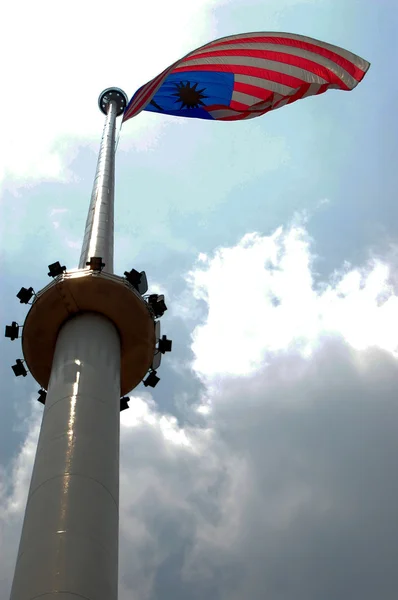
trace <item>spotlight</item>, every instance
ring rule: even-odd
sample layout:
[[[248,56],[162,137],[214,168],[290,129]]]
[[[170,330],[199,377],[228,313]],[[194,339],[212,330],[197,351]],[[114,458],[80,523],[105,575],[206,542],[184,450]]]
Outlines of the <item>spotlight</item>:
[[[147,387],[149,386],[154,388],[160,380],[160,378],[156,376],[156,371],[152,371],[143,382],[145,387]]]
[[[89,262],[86,262],[86,266],[89,266],[91,270],[96,271],[102,271],[102,269],[105,265],[106,264],[102,262],[102,257],[91,257]]]
[[[128,396],[127,396],[120,398],[120,412],[129,408],[128,403],[130,399]]]
[[[16,364],[12,366],[12,370],[14,371],[15,376],[21,376],[26,377],[27,373],[27,371],[25,368],[21,359],[17,359],[16,362]]]
[[[48,276],[54,278],[60,275],[65,271],[66,271],[66,266],[61,266],[59,262],[58,261],[48,266],[49,270]]]
[[[5,338],[10,338],[12,342],[13,341],[18,338],[19,334],[19,326],[16,322],[12,322],[12,324],[10,325],[5,327]]]
[[[152,308],[156,317],[161,317],[167,309],[167,307],[164,301],[164,295],[161,295],[153,294],[148,297],[148,302]]]
[[[124,274],[129,283],[142,295],[146,293],[148,289],[147,277],[145,271],[140,272],[140,274],[137,270],[133,269],[129,272],[124,272]]]
[[[167,307],[164,300],[164,295],[159,295],[155,304],[154,308],[155,316],[159,317],[163,316],[164,313],[167,309]]]
[[[34,292],[32,287],[28,288],[25,288],[23,286],[16,296],[20,301],[20,303],[27,304],[29,303],[30,299],[34,296]]]
[[[38,401],[44,405],[45,405],[46,401],[47,392],[43,389],[42,389],[38,391],[39,396],[37,399]]]
[[[171,352],[172,348],[172,340],[168,340],[166,336],[167,335],[163,335],[158,344],[158,350],[163,354],[166,352]]]
[[[124,274],[129,283],[136,288],[138,288],[138,286],[141,280],[141,275],[137,270],[133,269],[129,272],[125,271]]]

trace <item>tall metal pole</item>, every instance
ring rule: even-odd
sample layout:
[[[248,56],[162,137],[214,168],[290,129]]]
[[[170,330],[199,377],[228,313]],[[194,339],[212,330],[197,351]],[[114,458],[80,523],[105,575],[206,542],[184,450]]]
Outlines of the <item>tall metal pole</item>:
[[[117,103],[105,92],[100,96],[100,107],[102,97],[109,99],[105,104],[107,113],[101,145],[97,163],[97,167],[87,219],[79,266],[83,270],[91,257],[102,257],[105,264],[104,271],[113,273],[114,222],[114,184],[115,162],[115,126],[118,109]]]
[[[45,406],[26,508],[10,600],[117,600],[118,574],[119,451],[119,411],[128,408],[126,394],[136,387],[149,371],[143,385],[154,387],[160,379],[155,375],[162,354],[171,350],[172,342],[164,336],[160,340],[160,322],[155,320],[167,309],[162,295],[143,296],[147,292],[146,274],[133,269],[122,277],[113,275],[115,123],[126,107],[127,97],[119,88],[109,88],[100,95],[99,105],[106,118],[78,270],[68,271],[57,262],[49,266],[49,275],[54,280],[35,295],[32,288],[22,288],[16,296],[25,303],[35,296],[23,326],[22,345],[24,360],[31,374],[41,386],[39,399]],[[20,326],[14,322],[6,330],[6,337],[17,339]],[[13,367],[15,375],[28,374],[20,359]]]
[[[93,311],[70,309],[67,298],[57,312],[67,309],[69,313],[56,338],[46,402],[28,498],[10,600],[78,600],[117,600],[118,575],[119,428],[121,359],[121,334],[112,322],[93,305]],[[100,98],[100,106],[107,114],[80,262],[80,269],[87,269],[86,264],[93,257],[101,257],[109,274],[113,272],[113,219],[115,124],[117,114],[123,111],[126,99],[122,91],[114,89],[105,91]],[[25,327],[25,355],[29,353],[29,338],[34,324],[38,328],[39,313],[50,293],[46,292],[32,307],[30,321]],[[58,289],[67,290],[66,284],[59,280]],[[72,281],[89,281],[81,277]],[[34,365],[36,357],[29,360]]]

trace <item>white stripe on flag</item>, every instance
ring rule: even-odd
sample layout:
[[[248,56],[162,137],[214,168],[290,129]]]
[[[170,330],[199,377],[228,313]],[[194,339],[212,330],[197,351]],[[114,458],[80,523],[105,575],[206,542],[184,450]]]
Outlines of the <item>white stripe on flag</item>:
[[[263,102],[270,105],[270,101],[265,101],[260,97],[252,95],[237,91],[234,90],[232,96],[232,101],[235,101],[243,104],[249,107],[260,102]]]

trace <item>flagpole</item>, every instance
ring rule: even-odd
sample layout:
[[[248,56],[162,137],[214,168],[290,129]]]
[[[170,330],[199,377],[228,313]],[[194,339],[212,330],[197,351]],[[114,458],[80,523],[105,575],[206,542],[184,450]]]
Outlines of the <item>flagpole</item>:
[[[103,271],[113,273],[114,222],[114,185],[115,163],[115,140],[116,118],[127,102],[127,98],[121,90],[104,90],[99,99],[100,110],[106,114],[106,118],[101,145],[98,158],[97,167],[86,223],[85,232],[79,264],[79,269],[84,269],[90,257],[102,257],[104,264]]]
[[[24,324],[22,342],[25,360],[33,376],[47,391],[40,433],[26,508],[10,600],[78,600],[117,600],[118,590],[119,462],[119,429],[120,397],[136,387],[152,364],[155,346],[154,316],[148,304],[126,279],[113,274],[114,170],[116,117],[123,113],[128,99],[121,90],[114,88],[101,93],[99,104],[106,118],[78,270],[68,272],[57,263],[49,268],[54,281],[37,294]]]

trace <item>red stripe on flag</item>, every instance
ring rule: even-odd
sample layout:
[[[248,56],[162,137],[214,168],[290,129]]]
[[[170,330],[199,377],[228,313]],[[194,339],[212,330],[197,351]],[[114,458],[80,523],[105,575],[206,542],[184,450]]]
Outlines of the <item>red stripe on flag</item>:
[[[318,91],[315,95],[318,95],[323,93],[327,91],[329,86],[327,85],[329,84],[325,84],[321,85]]]
[[[297,89],[295,93],[290,96],[286,96],[282,98],[272,106],[272,109],[276,109],[279,108],[280,104],[284,103],[284,105],[292,103],[300,99],[306,94],[310,87],[310,84],[309,84],[301,86],[299,89]],[[286,103],[286,101],[288,97],[288,101]]]
[[[331,50],[305,41],[288,38],[280,38],[274,37],[261,36],[257,37],[252,37],[229,40],[216,41],[207,45],[206,48],[213,48],[219,46],[223,46],[236,44],[255,43],[266,43],[300,48],[328,58],[343,68],[359,82],[363,79],[365,72],[347,59]]]
[[[128,109],[125,114],[124,120],[126,120],[137,114],[146,107],[147,103],[150,101],[156,90],[156,82],[151,82],[145,85],[142,89],[139,97],[134,100],[134,101]]]
[[[288,64],[312,73],[332,83],[336,83],[344,90],[350,89],[335,73],[325,66],[310,60],[292,54],[288,54],[276,51],[250,50],[219,50],[200,54],[197,58],[206,61],[207,58],[214,57],[219,57],[221,58],[225,56],[261,58],[261,59],[270,60],[284,64]],[[195,57],[189,57],[188,59],[184,59],[180,62],[183,64],[187,61],[191,60]],[[220,66],[224,67],[223,62]],[[193,70],[196,70],[194,65]]]
[[[241,111],[242,110],[247,110],[247,109],[249,105],[233,100],[231,100],[229,108],[235,110]]]
[[[243,93],[254,96],[262,100],[266,100],[270,99],[274,92],[257,86],[240,82],[234,81],[234,91]]]
[[[296,91],[293,95],[289,97],[289,99],[288,103],[292,103],[302,98],[310,88],[310,84],[306,84],[308,85],[304,85]]]
[[[261,68],[241,65],[231,65],[225,64],[219,65],[206,64],[202,65],[197,65],[189,67],[179,67],[174,69],[173,73],[180,73],[192,71],[208,71],[231,72],[235,74],[242,74],[272,81],[285,85],[289,87],[296,88],[305,83],[307,83],[296,77],[284,74],[279,72]]]

